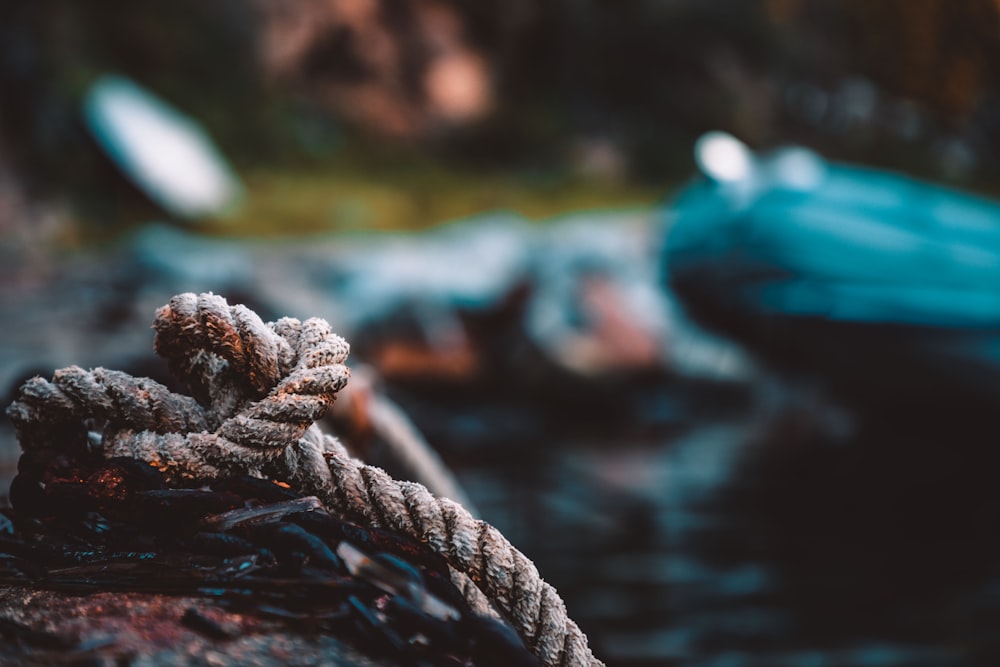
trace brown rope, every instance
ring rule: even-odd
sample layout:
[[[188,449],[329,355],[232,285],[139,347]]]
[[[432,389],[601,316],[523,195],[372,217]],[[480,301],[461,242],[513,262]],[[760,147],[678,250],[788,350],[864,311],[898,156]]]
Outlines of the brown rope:
[[[395,481],[382,470],[354,460],[336,439],[320,432],[313,422],[323,416],[350,375],[345,362],[350,348],[322,319],[297,320],[288,318],[265,324],[254,312],[211,294],[181,294],[157,312],[155,348],[195,398],[179,395],[152,381],[102,369],[90,371],[72,367],[57,372],[50,383],[38,377],[27,382],[8,411],[24,448],[57,446],[54,438],[74,429],[85,432],[88,419],[104,421],[103,447],[106,456],[129,456],[148,462],[173,478],[201,478],[237,472],[278,477],[319,498],[332,509],[424,541],[456,571],[466,593],[474,607],[483,607],[480,592],[516,629],[544,666],[602,665],[589,649],[586,636],[567,615],[564,604],[553,587],[542,580],[534,564],[489,524],[476,519],[457,502],[435,496],[419,483]]]

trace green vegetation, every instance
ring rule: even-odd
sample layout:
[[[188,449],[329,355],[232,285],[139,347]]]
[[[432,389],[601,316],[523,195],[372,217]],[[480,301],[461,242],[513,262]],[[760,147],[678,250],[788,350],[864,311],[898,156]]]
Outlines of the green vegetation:
[[[225,219],[203,223],[204,232],[221,235],[292,235],[313,233],[406,230],[422,229],[455,219],[498,210],[513,211],[535,221],[578,210],[649,207],[661,198],[666,189],[556,174],[517,174],[470,171],[438,164],[405,164],[392,167],[353,167],[340,160],[331,164],[273,168],[263,167],[242,174],[248,192],[242,207]]]

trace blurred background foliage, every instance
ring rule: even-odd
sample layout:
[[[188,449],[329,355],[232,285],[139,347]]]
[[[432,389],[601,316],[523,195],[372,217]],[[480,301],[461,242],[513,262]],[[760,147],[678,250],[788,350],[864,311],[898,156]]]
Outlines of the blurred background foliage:
[[[491,209],[511,208],[536,219],[575,209],[649,204],[689,172],[692,139],[711,128],[729,131],[758,149],[796,141],[833,158],[869,163],[988,190],[995,180],[1000,133],[998,83],[1000,4],[994,0],[713,0],[484,0],[474,3],[440,0],[175,1],[117,0],[85,5],[67,0],[0,3],[0,156],[6,174],[39,195],[69,194],[82,217],[118,225],[158,215],[99,152],[80,121],[80,98],[99,75],[123,73],[203,123],[249,184],[249,201],[234,225],[213,228],[226,234],[418,227]]]

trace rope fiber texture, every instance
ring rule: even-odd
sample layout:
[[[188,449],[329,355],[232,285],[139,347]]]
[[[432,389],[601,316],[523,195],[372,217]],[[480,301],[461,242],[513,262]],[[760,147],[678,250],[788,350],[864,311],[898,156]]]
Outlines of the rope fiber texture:
[[[434,496],[421,484],[395,480],[383,471],[352,458],[337,439],[321,432],[314,422],[324,415],[348,379],[348,344],[318,317],[303,321],[287,318],[265,324],[254,312],[211,293],[177,295],[155,313],[155,349],[177,377],[187,385],[192,397],[177,394],[151,380],[100,368],[89,371],[74,366],[57,371],[50,382],[36,376],[25,383],[8,411],[23,449],[86,446],[89,428],[103,425],[102,444],[105,457],[129,456],[151,464],[173,480],[190,480],[242,473],[285,480],[301,492],[317,496],[329,509],[423,541],[446,560],[474,609],[493,608],[517,630],[529,648],[546,667],[604,664],[590,651],[586,636],[567,615],[565,605],[553,587],[542,580],[534,564],[490,524],[476,519],[457,502]]]

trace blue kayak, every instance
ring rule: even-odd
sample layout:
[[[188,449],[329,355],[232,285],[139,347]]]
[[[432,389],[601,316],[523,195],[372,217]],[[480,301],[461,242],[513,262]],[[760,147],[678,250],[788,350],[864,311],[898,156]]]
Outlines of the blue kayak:
[[[714,133],[701,138],[695,152],[703,174],[680,192],[668,208],[669,223],[665,247],[666,280],[697,321],[737,339],[777,365],[820,373],[855,391],[865,385],[880,391],[888,387],[912,392],[921,383],[938,383],[925,389],[939,392],[943,382],[1000,398],[1000,203],[880,170],[828,163],[806,149],[784,149],[758,158],[729,135]]]

